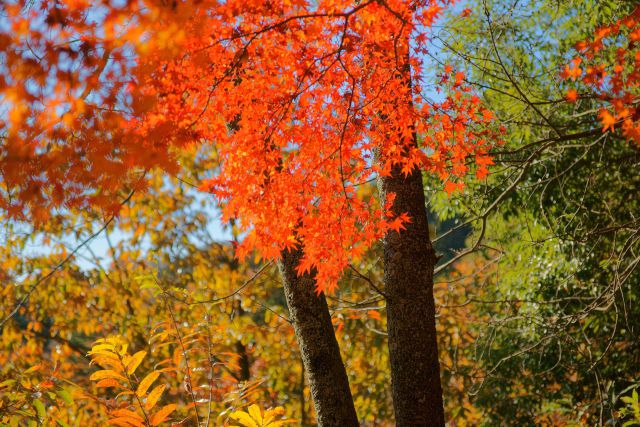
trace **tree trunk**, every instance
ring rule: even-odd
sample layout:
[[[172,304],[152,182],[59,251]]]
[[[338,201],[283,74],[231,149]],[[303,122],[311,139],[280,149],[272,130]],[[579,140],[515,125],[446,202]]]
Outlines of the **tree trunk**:
[[[400,164],[392,167],[390,176],[379,176],[377,181],[381,202],[386,205],[390,194],[396,194],[391,210],[394,215],[407,213],[411,220],[401,232],[390,231],[383,240],[384,258],[384,272],[391,381],[396,427],[444,427],[444,413],[436,332],[435,304],[433,294],[433,275],[437,260],[429,235],[427,212],[421,170],[416,168],[408,177],[402,173]],[[410,34],[399,34],[396,43],[396,59],[402,60],[398,76],[408,90],[394,101],[398,106],[406,104],[413,108],[412,74],[410,56]],[[409,145],[418,146],[417,135],[414,131]],[[399,134],[388,138],[403,138]]]
[[[315,295],[315,280],[312,274],[297,275],[296,268],[302,255],[301,249],[292,252],[284,251],[279,265],[290,315],[306,373],[316,414],[318,425],[322,427],[350,427],[359,425],[345,369],[335,335],[328,306],[324,294]]]
[[[395,193],[395,201],[392,209],[395,214],[408,213],[412,222],[406,225],[407,229],[400,232],[391,231],[383,240],[384,252],[384,281],[387,298],[388,340],[390,358],[392,390],[397,427],[444,426],[444,415],[435,323],[435,307],[433,295],[433,275],[436,257],[430,240],[421,171],[417,170],[405,178],[396,167],[390,177],[381,177],[378,181],[381,199],[386,200],[389,193]]]

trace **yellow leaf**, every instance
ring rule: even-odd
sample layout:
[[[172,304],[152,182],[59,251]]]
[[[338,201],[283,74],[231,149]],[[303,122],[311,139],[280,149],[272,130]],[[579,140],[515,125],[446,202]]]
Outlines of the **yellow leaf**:
[[[122,396],[132,395],[135,393],[129,390],[126,390],[121,392],[116,395],[116,400]]]
[[[153,416],[150,420],[151,426],[157,426],[168,418],[169,415],[176,409],[177,405],[175,404],[170,404],[165,406]]]
[[[110,349],[101,349],[93,350],[97,347],[94,347],[95,348],[91,350],[86,354],[93,357],[97,355],[108,355],[114,357],[116,357],[116,353],[114,352]],[[99,346],[98,347],[103,347],[101,346],[103,345]]]
[[[233,412],[230,417],[239,423],[243,427],[279,427],[297,422],[295,420],[276,420],[276,418],[284,414],[284,409],[281,407],[277,407],[272,409],[268,409],[263,412],[258,405],[253,404],[248,408],[248,412],[240,411]]]
[[[176,348],[173,353],[173,363],[175,367],[179,368],[181,363],[182,355],[181,351],[177,348]]]
[[[121,386],[121,384],[115,379],[111,378],[107,378],[101,380],[96,383],[96,387],[100,388],[117,387]]]
[[[149,394],[147,398],[147,400],[145,404],[145,408],[146,410],[150,410],[154,407],[164,391],[166,386],[162,384],[153,389]]]
[[[237,411],[230,414],[230,417],[235,420],[239,422],[241,426],[246,427],[260,427],[252,418],[247,412],[241,411]]]
[[[126,354],[128,345],[122,336],[112,336],[105,339],[100,339],[96,341],[91,351],[96,352],[110,351],[111,352],[116,353],[122,356]]]
[[[114,346],[111,344],[97,344],[92,347],[92,349],[87,353],[90,355],[104,353],[114,353]]]
[[[99,381],[97,380],[112,378],[126,381],[126,378],[118,373],[112,370],[102,370],[96,372],[90,376],[90,380],[95,381]]]
[[[159,377],[160,373],[156,371],[152,371],[154,372],[149,373],[140,383],[137,389],[136,393],[138,397],[142,397],[157,378]]]
[[[279,421],[274,421],[268,424],[265,424],[264,427],[280,427],[284,425],[296,423],[298,421],[296,420],[277,420]]]
[[[136,421],[140,422],[144,421],[142,417],[136,413],[130,410],[126,409],[118,409],[110,412],[110,415],[114,415],[116,417],[122,417],[135,419]]]
[[[278,416],[280,416],[284,414],[284,408],[280,407],[276,407],[276,408],[266,410],[263,419],[263,425],[266,426],[270,426],[276,423],[274,423],[274,422]]]
[[[131,356],[131,357],[130,361],[126,364],[127,373],[130,375],[134,373],[137,368],[143,360],[147,353],[146,351],[140,351]]]
[[[114,353],[105,353],[99,352],[101,353],[96,353],[91,355],[92,359],[91,364],[97,364],[103,367],[107,366],[112,368],[117,372],[122,372],[121,362]]]
[[[263,426],[263,421],[262,412],[258,405],[254,404],[250,406],[249,405],[248,412],[253,419],[257,422],[259,426]]]
[[[40,363],[29,368],[22,373],[24,374],[28,374],[37,371],[41,370],[42,366],[41,367]]]

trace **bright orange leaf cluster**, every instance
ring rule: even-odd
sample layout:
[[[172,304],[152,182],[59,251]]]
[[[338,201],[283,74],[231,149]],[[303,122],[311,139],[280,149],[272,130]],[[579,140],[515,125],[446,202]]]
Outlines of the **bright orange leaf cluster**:
[[[163,94],[156,108],[140,120],[139,130],[168,129],[163,133],[171,145],[195,138],[214,142],[221,169],[201,187],[215,194],[223,204],[224,218],[237,218],[245,237],[237,252],[241,258],[254,249],[266,259],[276,259],[282,251],[302,244],[305,252],[298,272],[317,270],[318,289],[331,291],[344,268],[391,229],[400,230],[409,217],[388,217],[387,210],[360,188],[378,175],[389,175],[396,166],[406,175],[419,168],[456,183],[469,172],[468,157],[477,156],[478,175],[484,176],[490,160],[486,154],[493,141],[485,129],[493,117],[465,87],[462,74],[446,70],[440,84],[449,86],[451,95],[436,104],[424,98],[422,57],[428,32],[442,5],[434,1],[357,2],[333,1],[231,4],[206,8],[210,29],[189,30],[181,51],[189,53],[162,66],[162,76],[152,75],[143,85],[151,95]],[[414,133],[420,138],[420,147],[413,146]],[[409,49],[410,41],[418,47]]]
[[[610,25],[599,28],[591,39],[578,43],[576,47],[578,54],[561,72],[561,78],[583,82],[594,91],[596,97],[606,102],[606,106],[600,110],[599,115],[604,131],[615,131],[619,125],[624,137],[640,145],[640,108],[639,104],[640,70],[640,6],[629,15]],[[575,102],[579,97],[576,89],[570,89],[566,97],[568,101]]]
[[[447,67],[439,82],[425,82],[425,55],[429,29],[449,0],[389,1],[320,0],[160,2],[152,0],[121,2],[68,0],[9,6],[12,29],[4,30],[0,47],[8,57],[9,79],[0,88],[11,109],[5,124],[8,142],[0,155],[6,190],[1,202],[17,217],[44,213],[52,207],[80,207],[91,204],[114,211],[118,205],[114,196],[125,182],[134,186],[136,173],[154,166],[173,169],[171,149],[195,143],[209,143],[220,166],[202,186],[220,199],[225,219],[236,218],[245,239],[237,250],[240,259],[255,249],[262,258],[276,259],[283,251],[303,244],[305,254],[298,271],[317,270],[318,289],[331,291],[345,267],[391,229],[398,230],[411,218],[388,216],[390,200],[381,205],[362,188],[379,175],[388,175],[397,167],[406,175],[417,169],[440,176],[448,193],[458,190],[474,162],[477,176],[484,177],[491,162],[488,151],[496,141],[496,133],[489,130],[494,117],[464,83],[464,75]],[[434,83],[447,94],[435,102],[429,98]],[[27,75],[40,76],[36,84],[21,78]]]

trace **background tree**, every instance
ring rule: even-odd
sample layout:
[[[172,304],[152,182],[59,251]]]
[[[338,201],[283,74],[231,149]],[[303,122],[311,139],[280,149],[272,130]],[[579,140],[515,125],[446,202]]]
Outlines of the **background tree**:
[[[606,26],[632,13],[632,5],[621,2],[540,2],[514,3],[485,1],[482,9],[472,11],[462,26],[458,16],[453,16],[446,27],[434,37],[442,42],[442,61],[459,61],[469,66],[469,82],[483,88],[484,100],[508,131],[507,145],[493,152],[497,167],[488,182],[459,197],[457,204],[448,203],[448,215],[460,215],[476,229],[469,249],[480,250],[496,265],[495,276],[483,284],[481,295],[469,294],[469,303],[491,320],[477,342],[473,358],[485,366],[485,376],[476,385],[474,403],[484,409],[487,423],[506,422],[556,424],[574,422],[600,425],[615,419],[621,393],[626,395],[638,379],[636,335],[637,265],[637,208],[631,194],[637,191],[638,146],[621,131],[623,118],[617,118],[613,131],[601,109],[608,108],[613,118],[617,91],[608,81],[599,87],[597,78],[582,84],[571,83],[571,75],[615,76],[616,57],[627,56],[631,58],[623,67],[633,71],[633,58],[637,51],[633,26],[620,25],[619,35]],[[602,39],[604,48],[582,64],[573,63],[573,55],[593,40]],[[628,100],[638,98],[632,77],[623,86]],[[446,205],[436,197],[437,206]]]

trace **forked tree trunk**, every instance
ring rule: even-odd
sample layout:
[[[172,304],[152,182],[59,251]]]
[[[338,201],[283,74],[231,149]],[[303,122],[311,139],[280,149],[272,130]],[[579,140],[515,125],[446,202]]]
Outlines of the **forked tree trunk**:
[[[346,372],[335,335],[328,306],[324,294],[316,295],[314,277],[310,273],[298,277],[296,269],[302,254],[300,250],[283,252],[279,267],[283,281],[284,289],[290,317],[301,354],[316,414],[318,425],[322,427],[350,427],[359,426]]]

